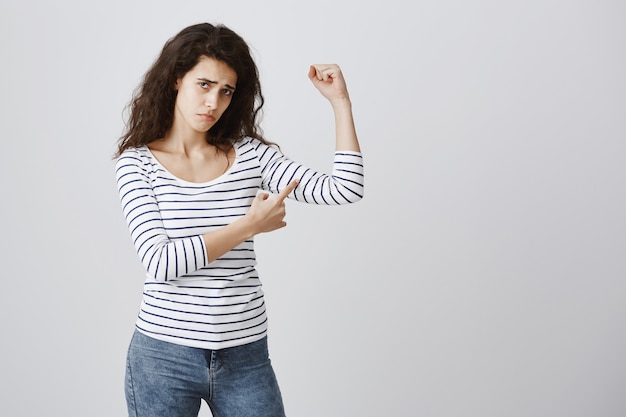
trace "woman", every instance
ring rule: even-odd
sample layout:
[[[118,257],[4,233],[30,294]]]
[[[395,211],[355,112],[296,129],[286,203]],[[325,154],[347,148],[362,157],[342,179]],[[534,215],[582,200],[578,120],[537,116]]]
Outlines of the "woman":
[[[352,116],[350,99],[340,68],[335,65],[311,65],[308,77],[334,109],[336,128],[336,151],[331,175],[316,172],[286,158],[277,147],[263,138],[256,118],[264,103],[257,68],[243,39],[225,26],[203,23],[186,28],[169,40],[148,72],[130,104],[130,114],[126,133],[119,140],[116,158],[116,178],[123,211],[136,251],[147,272],[141,306],[127,356],[126,397],[130,416],[197,416],[203,398],[217,417],[242,416],[285,416],[280,391],[270,362],[267,347],[267,320],[261,283],[255,267],[253,236],[285,227],[285,197],[308,203],[333,205],[357,202],[363,195],[363,164]]]

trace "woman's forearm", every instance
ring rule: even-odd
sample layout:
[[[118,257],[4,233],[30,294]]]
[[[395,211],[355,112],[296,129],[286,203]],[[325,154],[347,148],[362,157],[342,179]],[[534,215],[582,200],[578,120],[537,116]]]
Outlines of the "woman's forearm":
[[[225,254],[240,244],[247,240],[252,238],[256,233],[253,225],[246,216],[228,225],[214,231],[206,233],[202,236],[206,250],[208,262],[212,262]]]
[[[351,102],[349,98],[340,98],[330,101],[334,112],[335,120],[336,142],[336,151],[349,151],[360,152],[360,148],[356,132],[353,116]]]

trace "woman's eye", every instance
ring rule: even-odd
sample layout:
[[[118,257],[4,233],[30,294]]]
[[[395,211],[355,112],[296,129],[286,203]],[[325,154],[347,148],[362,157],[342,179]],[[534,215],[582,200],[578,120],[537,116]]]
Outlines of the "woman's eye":
[[[228,89],[224,89],[223,92],[223,94],[227,96],[231,96],[232,94],[232,90]]]
[[[205,82],[199,82],[199,86],[204,89],[205,89],[209,87],[209,83]]]

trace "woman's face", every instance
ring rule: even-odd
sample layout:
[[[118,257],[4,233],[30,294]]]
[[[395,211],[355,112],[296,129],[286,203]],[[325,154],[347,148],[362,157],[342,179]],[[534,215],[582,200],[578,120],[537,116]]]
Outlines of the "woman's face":
[[[175,87],[178,91],[175,104],[174,119],[174,124],[183,127],[187,127],[196,132],[205,133],[217,122],[228,107],[234,94],[237,80],[237,75],[233,69],[223,62],[210,57],[202,56],[197,64],[181,78],[177,80]]]

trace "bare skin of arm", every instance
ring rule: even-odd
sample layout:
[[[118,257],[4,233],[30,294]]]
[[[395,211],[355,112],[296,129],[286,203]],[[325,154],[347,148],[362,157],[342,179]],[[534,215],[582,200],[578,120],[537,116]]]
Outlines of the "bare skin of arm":
[[[344,77],[338,65],[334,64],[318,64],[310,66],[308,76],[312,83],[331,104],[335,118],[336,142],[336,151],[349,151],[360,152],[360,148],[353,118],[352,107]]]
[[[209,261],[211,262],[223,255],[241,243],[260,233],[270,232],[285,227],[286,223],[284,217],[286,213],[285,208],[285,200],[298,184],[298,180],[294,180],[277,195],[270,195],[266,193],[261,193],[256,196],[249,210],[244,217],[220,229],[207,233],[202,236],[205,244]]]

